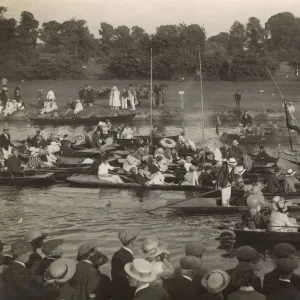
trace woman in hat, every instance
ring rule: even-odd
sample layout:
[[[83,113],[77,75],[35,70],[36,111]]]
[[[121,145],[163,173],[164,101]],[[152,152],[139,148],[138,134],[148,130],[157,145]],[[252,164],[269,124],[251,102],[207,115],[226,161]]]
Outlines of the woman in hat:
[[[267,204],[267,202],[266,202],[262,192],[261,191],[258,186],[255,185],[251,188],[249,196],[247,198],[247,203],[248,207],[252,208],[256,208],[259,204],[261,206],[266,206]]]
[[[242,217],[241,229],[246,230],[253,230],[251,231],[258,230],[266,230],[268,227],[269,220],[269,216],[266,214],[260,214],[261,208],[260,204],[255,208],[250,208],[248,212],[249,213],[244,214]]]
[[[78,114],[79,112],[83,110],[83,106],[80,100],[78,98],[76,101],[74,112],[74,114]]]
[[[270,218],[269,230],[271,231],[282,232],[297,232],[299,227],[299,226],[295,221],[295,219],[290,219],[288,216],[288,206],[285,200],[283,199],[278,200],[280,201],[273,202],[272,207],[273,209]]]
[[[207,293],[207,294],[202,295],[201,299],[204,300],[223,300],[224,298],[222,293],[230,283],[230,277],[225,271],[217,269],[215,269],[204,276],[201,282],[202,286],[206,289]]]
[[[128,89],[128,100],[130,101],[131,109],[132,110],[136,110],[135,105],[135,97],[136,93],[133,87],[132,86],[131,84]]]
[[[155,281],[151,284],[154,286],[162,286],[163,280],[169,278],[173,276],[174,270],[172,265],[169,261],[168,257],[170,253],[167,249],[168,247],[167,243],[161,240],[156,237],[150,237],[145,239],[140,248],[140,254],[148,261],[153,265],[153,270],[155,271],[156,277]]]
[[[197,169],[194,165],[190,166],[189,170],[185,175],[184,177],[185,181],[180,184],[182,185],[188,185],[197,186],[199,185],[198,180],[198,175],[196,171]]]
[[[60,300],[81,300],[79,296],[78,292],[70,283],[70,281],[73,277],[76,271],[76,264],[73,260],[66,258],[61,258],[51,263],[49,267],[44,276],[45,281],[50,284],[54,286],[56,290],[56,294],[54,298],[50,298],[53,293],[54,292],[50,290],[47,295],[47,292],[45,298]]]
[[[121,138],[124,139],[132,139],[133,137],[134,132],[127,123],[121,133]]]
[[[129,150],[130,154],[126,157],[125,163],[124,161],[123,168],[124,170],[129,173],[134,172],[132,173],[137,174],[137,168],[141,163],[135,156],[135,152],[137,152],[133,149],[131,149]]]
[[[119,109],[121,105],[120,98],[120,93],[116,86],[114,86],[111,90],[109,101],[109,105],[113,110],[117,110]]]
[[[293,193],[297,193],[296,185],[299,185],[300,183],[298,179],[296,179],[294,175],[297,173],[291,169],[288,169],[285,177],[283,183],[283,190],[285,194]]]

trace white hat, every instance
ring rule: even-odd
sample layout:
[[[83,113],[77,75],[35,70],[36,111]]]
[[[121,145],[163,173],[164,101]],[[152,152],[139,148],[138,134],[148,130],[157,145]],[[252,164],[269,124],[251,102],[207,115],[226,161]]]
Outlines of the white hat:
[[[140,258],[135,258],[132,263],[127,263],[124,267],[125,272],[131,277],[139,281],[149,283],[155,280],[156,279],[156,275],[153,269],[153,265],[149,262],[144,259]]]
[[[233,140],[233,145],[238,145],[240,143],[236,140]]]
[[[242,166],[237,166],[234,171],[234,174],[237,175],[243,175],[245,173],[246,169]]]
[[[203,286],[204,287],[211,293],[216,294],[221,292],[222,291],[229,285],[230,281],[230,277],[225,271],[221,270],[213,270],[213,271],[209,273],[205,276],[204,277],[201,282]]]
[[[3,90],[6,91],[8,90],[7,87],[3,87]]]
[[[235,166],[237,165],[237,162],[235,158],[230,158],[228,161],[229,166],[230,165]]]
[[[140,254],[144,256],[145,257],[156,257],[162,254],[163,253],[169,254],[169,251],[167,250],[168,246],[167,243],[161,240],[160,240],[156,237],[149,237],[143,242],[140,248]]]
[[[296,174],[295,170],[294,172],[293,169],[288,169],[286,175],[287,176],[292,176]]]
[[[243,124],[241,123],[237,126],[239,127],[243,127]]]
[[[275,196],[274,198],[273,196],[272,203],[276,203],[279,202],[282,198],[279,196]]]
[[[52,263],[46,272],[44,276],[45,276],[45,281],[46,281],[50,283],[56,282],[63,283],[61,282],[66,282],[71,279],[74,275],[76,271],[76,264],[73,260],[66,258],[60,258]]]

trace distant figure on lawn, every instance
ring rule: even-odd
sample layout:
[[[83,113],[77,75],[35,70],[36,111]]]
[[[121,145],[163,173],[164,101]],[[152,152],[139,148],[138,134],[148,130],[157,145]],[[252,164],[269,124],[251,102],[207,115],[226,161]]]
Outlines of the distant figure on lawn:
[[[241,91],[239,90],[237,90],[233,97],[235,98],[236,102],[236,109],[240,110],[240,106],[241,96],[242,98],[241,94]]]
[[[38,106],[41,108],[45,107],[44,106],[44,98],[43,89],[41,88],[39,88],[38,93]]]

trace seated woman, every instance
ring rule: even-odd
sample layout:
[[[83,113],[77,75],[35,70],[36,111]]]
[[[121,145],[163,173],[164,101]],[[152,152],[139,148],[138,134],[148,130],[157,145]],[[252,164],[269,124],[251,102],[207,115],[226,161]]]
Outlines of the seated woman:
[[[172,152],[171,154],[171,149],[167,148],[164,150],[164,156],[166,161],[168,165],[172,163],[173,161]]]
[[[185,181],[180,184],[182,185],[187,185],[198,186],[199,184],[198,179],[198,175],[196,171],[197,169],[194,165],[190,166],[189,170],[185,175],[184,177]]]
[[[107,181],[114,183],[123,183],[122,179],[117,175],[111,174],[109,174],[110,169],[111,170],[118,169],[113,167],[108,163],[108,158],[104,156],[103,161],[100,165],[98,171],[98,176],[100,180]]]
[[[213,176],[212,171],[212,169],[210,165],[206,165],[205,168],[204,172],[201,173],[198,180],[199,181],[199,185],[207,187],[214,187],[216,182],[216,181]]]
[[[249,196],[247,198],[247,204],[250,208],[254,208],[260,205],[260,206],[264,206],[267,205],[267,204],[263,195],[261,191],[258,186],[255,185],[251,188]]]
[[[288,207],[287,202],[283,199],[281,199],[281,200],[273,202],[272,207],[272,212],[270,218],[269,229],[270,231],[281,232],[297,232],[299,227],[295,219],[292,219],[288,217]]]
[[[42,160],[41,157],[45,155],[45,151],[42,149],[41,149],[37,152],[32,152],[30,157],[29,158],[27,165],[29,169],[33,170],[43,168],[49,168],[51,165],[49,163]]]
[[[136,151],[132,149],[130,149],[130,153],[126,158],[126,160],[123,165],[123,168],[126,172],[131,173],[137,174],[137,168],[141,163],[142,162],[135,157],[135,153]]]
[[[235,134],[241,136],[245,135],[245,130],[242,123],[240,123],[236,129],[235,127],[235,131],[234,129],[233,134]]]
[[[47,99],[44,103],[44,107],[41,109],[40,114],[43,115],[43,114],[51,112],[52,108],[51,107],[51,102],[48,100]]]
[[[3,112],[4,114],[4,116],[10,115],[14,113],[16,111],[14,107],[13,102],[10,100],[8,100],[6,104],[6,106]]]
[[[80,111],[83,111],[83,106],[80,100],[78,98],[76,101],[75,109],[74,110],[74,114],[78,114]]]
[[[252,125],[247,125],[246,128],[246,133],[252,135],[250,134],[255,134],[254,127],[253,129]]]
[[[261,206],[257,206],[256,208],[250,208],[248,212],[242,216],[242,220],[241,229],[246,230],[266,230],[269,222],[269,217],[260,213],[261,209]]]
[[[148,161],[149,153],[149,147],[144,144],[141,142],[140,141],[139,146],[135,154],[135,156],[138,160],[142,162],[146,162]]]
[[[162,185],[166,184],[164,180],[165,180],[165,178],[160,169],[159,163],[158,163],[157,159],[153,159],[152,163],[150,163],[149,168],[150,175],[149,178],[150,179],[149,184]],[[158,159],[160,159],[159,157]]]
[[[133,133],[134,133],[132,129],[127,125],[126,125],[121,134],[121,138],[124,139],[132,139],[133,137]]]

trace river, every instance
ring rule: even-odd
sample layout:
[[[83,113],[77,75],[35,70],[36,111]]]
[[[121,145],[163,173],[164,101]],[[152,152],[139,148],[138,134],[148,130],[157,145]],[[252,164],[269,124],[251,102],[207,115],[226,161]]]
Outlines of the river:
[[[235,249],[234,233],[229,230],[218,230],[220,223],[231,228],[240,217],[212,216],[182,216],[169,209],[157,210],[154,214],[149,214],[145,211],[165,204],[167,199],[184,199],[184,192],[164,192],[152,191],[148,196],[141,199],[132,191],[122,191],[103,189],[99,190],[95,189],[72,188],[63,183],[45,188],[30,188],[0,187],[0,218],[1,222],[0,237],[5,243],[9,244],[20,238],[27,229],[40,228],[49,233],[51,238],[64,238],[64,256],[76,258],[77,247],[83,242],[89,240],[99,240],[103,252],[111,259],[112,255],[120,246],[117,235],[120,230],[132,226],[139,226],[141,230],[141,238],[152,235],[157,235],[168,243],[172,262],[177,267],[180,257],[184,256],[184,245],[190,241],[200,241],[206,244],[208,248],[203,258],[205,266],[210,269],[215,268],[227,269],[236,265],[236,259],[232,256]],[[30,133],[34,133],[38,128],[27,123],[9,124],[12,140],[24,139]],[[273,268],[270,252],[266,250],[261,252],[257,267],[258,271],[261,275]],[[203,136],[199,124],[184,124],[186,135],[193,140],[199,143]],[[47,132],[68,132],[73,138],[79,135],[82,128],[60,127],[56,128],[46,127]],[[184,125],[166,125],[163,130],[168,133],[172,133],[180,131]],[[149,125],[139,124],[136,128],[137,134],[145,134],[149,132]],[[206,136],[216,136],[212,127],[204,132]],[[101,268],[106,273],[110,273],[110,262]],[[110,201],[111,207],[105,206]],[[0,130],[2,131],[3,125],[1,123]],[[6,246],[5,251],[10,249]]]

